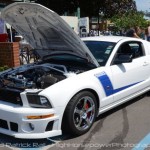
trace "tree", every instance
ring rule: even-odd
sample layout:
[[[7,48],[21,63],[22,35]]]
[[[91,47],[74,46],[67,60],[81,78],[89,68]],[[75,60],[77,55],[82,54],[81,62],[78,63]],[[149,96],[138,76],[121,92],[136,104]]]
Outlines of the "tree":
[[[141,12],[129,11],[127,12],[122,15],[116,15],[111,18],[111,20],[115,25],[115,26],[118,30],[123,29],[121,28],[127,29],[131,27],[135,27],[138,26],[142,27],[146,27],[147,23],[147,22],[144,18],[144,14]]]
[[[37,0],[36,2],[41,4],[55,11],[60,15],[64,14],[66,12],[72,13],[72,12],[76,11],[79,6],[81,10],[81,16],[87,16],[91,17],[94,16],[98,16],[100,12],[103,12],[105,18],[110,18],[115,15],[120,14],[122,14],[130,10],[132,10],[136,11],[136,7],[135,2],[134,0]]]
[[[127,12],[131,11],[136,12],[137,10],[136,5],[134,0],[104,0],[104,4],[100,9],[105,15],[105,17],[110,18],[116,15],[119,15],[120,16],[126,13]]]
[[[143,12],[146,17],[150,17],[150,12],[146,10],[145,13],[143,10]]]

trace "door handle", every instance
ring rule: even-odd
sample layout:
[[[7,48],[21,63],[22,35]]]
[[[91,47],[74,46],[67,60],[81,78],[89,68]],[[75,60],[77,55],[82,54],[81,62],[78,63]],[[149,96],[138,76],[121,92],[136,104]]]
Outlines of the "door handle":
[[[144,66],[146,66],[150,64],[148,62],[144,62],[143,65]]]

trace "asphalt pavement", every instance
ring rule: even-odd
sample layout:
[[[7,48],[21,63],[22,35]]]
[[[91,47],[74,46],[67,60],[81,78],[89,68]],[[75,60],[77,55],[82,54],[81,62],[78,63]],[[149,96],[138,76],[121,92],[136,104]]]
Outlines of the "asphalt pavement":
[[[58,150],[62,149],[69,150],[90,150],[88,149],[97,150],[150,150],[150,116],[149,118],[150,110],[150,97],[146,95],[141,96],[130,101],[110,111],[99,116],[96,120],[93,126],[89,132],[83,135],[78,137],[74,137],[70,135],[64,135],[53,138],[34,140],[29,140],[17,139],[1,134],[0,135],[0,150],[11,150],[9,149],[18,150],[22,149],[27,150]]]

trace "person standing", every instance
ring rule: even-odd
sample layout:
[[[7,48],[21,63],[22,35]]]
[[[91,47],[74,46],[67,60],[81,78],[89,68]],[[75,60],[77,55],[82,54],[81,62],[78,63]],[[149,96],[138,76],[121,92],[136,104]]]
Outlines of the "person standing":
[[[150,22],[149,25],[147,28],[147,41],[150,41]]]
[[[127,30],[126,35],[127,37],[131,37],[140,38],[137,34],[134,28],[131,28]]]
[[[140,28],[142,27],[137,26],[135,29],[136,33],[139,37],[140,38],[145,40],[145,34],[144,29]]]

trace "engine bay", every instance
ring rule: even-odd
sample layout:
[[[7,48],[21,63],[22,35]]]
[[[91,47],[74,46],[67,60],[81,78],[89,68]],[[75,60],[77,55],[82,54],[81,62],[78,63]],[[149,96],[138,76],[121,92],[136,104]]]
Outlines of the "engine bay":
[[[63,65],[51,64],[46,63],[44,64],[30,64],[19,67],[14,69],[10,69],[1,74],[0,82],[0,86],[1,88],[4,87],[14,88],[22,90],[27,89],[44,89],[68,77],[69,77],[70,74],[75,74],[75,72],[68,72],[67,68]]]

